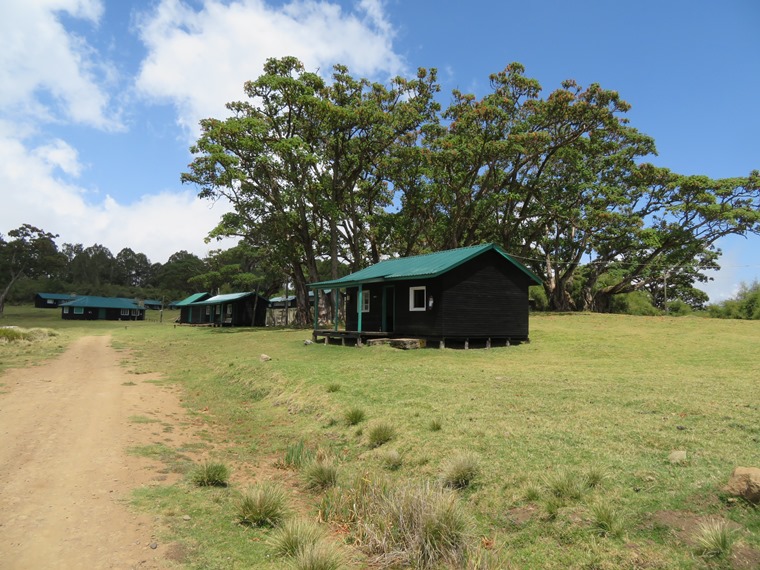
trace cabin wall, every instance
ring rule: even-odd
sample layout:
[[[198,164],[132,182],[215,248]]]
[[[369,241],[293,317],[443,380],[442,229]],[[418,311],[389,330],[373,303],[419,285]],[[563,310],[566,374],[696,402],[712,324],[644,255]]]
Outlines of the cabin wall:
[[[144,320],[144,309],[136,310],[130,310],[129,315],[121,315],[121,309],[89,307],[84,307],[82,313],[74,313],[74,307],[68,307],[68,312],[64,312],[67,307],[62,307],[62,319],[67,320],[112,320],[116,321],[120,320],[124,321],[129,320],[135,321],[140,320]]]
[[[508,263],[496,252],[490,251],[456,268],[442,276],[443,287],[442,336],[448,337],[485,338],[502,338],[527,339],[529,332],[529,286],[531,282],[527,275],[514,266]]]

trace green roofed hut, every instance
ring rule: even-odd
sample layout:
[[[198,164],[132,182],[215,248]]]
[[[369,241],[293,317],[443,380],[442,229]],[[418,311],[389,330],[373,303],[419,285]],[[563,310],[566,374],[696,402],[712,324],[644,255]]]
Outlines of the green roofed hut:
[[[268,300],[254,292],[244,292],[218,295],[190,303],[187,307],[193,312],[193,324],[206,324],[216,326],[265,326]]]
[[[344,345],[349,338],[359,344],[374,338],[411,338],[437,343],[441,346],[488,346],[529,340],[529,286],[541,284],[541,279],[495,244],[485,244],[423,255],[386,260],[336,280],[313,283],[309,286],[318,292],[328,289],[337,290],[345,299],[345,330],[339,330],[337,318],[331,329],[320,329],[315,317],[313,337],[315,341],[322,336],[325,341],[340,340]]]
[[[192,304],[204,300],[212,296],[207,292],[193,294],[182,300],[174,303],[174,307],[180,309],[180,315],[177,322],[184,324],[196,324],[203,323],[205,318],[205,307],[199,306],[195,306]]]
[[[73,301],[77,298],[77,295],[71,294],[47,293],[36,293],[34,301],[34,306],[37,308],[58,308],[61,304]]]
[[[75,300],[60,304],[63,319],[72,320],[145,320],[145,309],[137,304],[134,300],[122,298],[114,298],[91,296],[79,296]]]

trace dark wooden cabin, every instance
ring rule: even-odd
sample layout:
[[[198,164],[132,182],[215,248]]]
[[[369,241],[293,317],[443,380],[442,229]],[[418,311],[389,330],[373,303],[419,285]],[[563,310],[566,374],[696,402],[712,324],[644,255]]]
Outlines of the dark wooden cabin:
[[[74,300],[60,305],[63,319],[74,320],[144,320],[146,310],[130,299],[120,298],[112,298],[92,296],[80,296]]]
[[[180,315],[177,321],[184,324],[194,324],[201,323],[205,317],[205,307],[199,307],[193,306],[193,303],[204,300],[210,297],[210,293],[205,292],[201,293],[196,293],[180,301],[174,303],[175,308],[180,309]]]
[[[190,323],[197,324],[208,324],[216,326],[265,326],[268,300],[258,295],[254,292],[237,293],[217,295],[203,300],[193,302],[187,305],[193,319]]]
[[[492,243],[411,257],[387,260],[337,280],[315,283],[310,286],[318,291],[328,288],[343,290],[346,306],[345,332],[321,329],[315,324],[315,336],[355,336],[359,342],[367,338],[382,336],[393,338],[416,338],[443,343],[482,343],[489,346],[494,342],[524,341],[529,339],[529,286],[542,283],[539,278],[500,248]]]
[[[37,308],[58,308],[61,304],[76,300],[77,295],[70,294],[48,293],[36,293],[34,300],[34,306]]]

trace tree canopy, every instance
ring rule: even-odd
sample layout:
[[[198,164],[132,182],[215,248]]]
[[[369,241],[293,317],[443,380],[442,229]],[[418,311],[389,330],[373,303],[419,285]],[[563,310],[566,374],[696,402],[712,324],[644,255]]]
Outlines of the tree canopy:
[[[352,77],[345,66],[336,65],[330,82],[307,70],[296,58],[268,59],[261,77],[244,85],[248,101],[228,103],[231,118],[203,120],[194,159],[181,180],[198,185],[202,199],[228,198],[234,210],[223,217],[211,236],[237,236],[286,272],[295,284],[303,321],[307,319],[306,283],[336,276],[340,262],[354,271],[385,256],[406,255],[489,242],[495,242],[520,259],[542,278],[550,309],[609,310],[613,295],[648,290],[656,302],[667,303],[665,282],[670,279],[672,293],[698,305],[705,301],[693,285],[706,279],[703,270],[716,267],[718,239],[728,235],[760,232],[758,174],[715,181],[705,176],[684,176],[644,162],[656,153],[654,140],[630,126],[625,115],[630,107],[617,93],[594,84],[584,88],[570,79],[547,95],[518,62],[491,76],[491,91],[481,98],[455,90],[445,110],[434,98],[439,91],[435,70],[420,69],[414,79],[394,78],[387,86]],[[330,274],[320,273],[320,259],[330,259]]]

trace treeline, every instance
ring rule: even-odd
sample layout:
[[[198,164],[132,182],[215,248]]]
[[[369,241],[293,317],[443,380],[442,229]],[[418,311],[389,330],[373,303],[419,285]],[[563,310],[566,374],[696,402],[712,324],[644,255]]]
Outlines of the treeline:
[[[708,314],[713,317],[719,318],[740,319],[749,319],[756,320],[760,319],[760,284],[757,280],[750,284],[742,283],[736,295],[733,298],[708,306]]]
[[[114,255],[106,246],[96,244],[86,247],[81,244],[55,243],[58,236],[25,223],[19,228],[9,231],[7,236],[0,235],[0,315],[6,303],[29,303],[37,292],[64,293],[159,300],[167,303],[184,298],[198,291],[228,292],[257,290],[264,296],[269,296],[280,289],[285,278],[278,270],[267,266],[252,249],[242,245],[226,250],[212,252],[205,260],[187,251],[176,252],[164,263],[154,263],[144,254],[125,247]]]
[[[181,180],[197,185],[201,198],[229,200],[234,210],[223,216],[211,236],[236,236],[286,273],[295,285],[302,320],[308,320],[307,283],[337,277],[342,267],[355,271],[389,256],[416,254],[489,242],[497,243],[543,279],[543,293],[536,296],[549,310],[619,310],[620,300],[646,298],[654,310],[663,310],[676,301],[698,309],[708,299],[694,286],[706,280],[704,270],[717,268],[717,240],[728,235],[760,232],[760,175],[754,170],[749,176],[714,180],[705,176],[683,175],[645,162],[656,153],[654,140],[630,126],[625,115],[630,106],[615,92],[594,84],[585,88],[569,80],[549,94],[516,63],[490,77],[491,90],[482,98],[455,90],[442,107],[435,70],[420,69],[414,78],[398,77],[384,84],[353,77],[345,66],[336,65],[329,83],[291,57],[268,60],[260,77],[245,84],[246,101],[228,103],[230,118],[202,120],[202,134],[191,150],[196,157]]]

